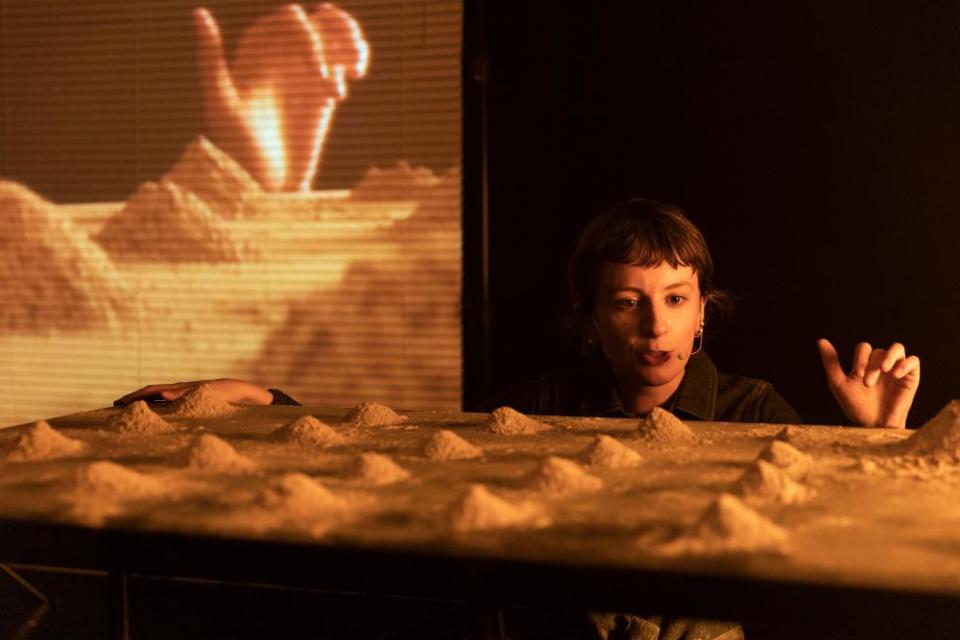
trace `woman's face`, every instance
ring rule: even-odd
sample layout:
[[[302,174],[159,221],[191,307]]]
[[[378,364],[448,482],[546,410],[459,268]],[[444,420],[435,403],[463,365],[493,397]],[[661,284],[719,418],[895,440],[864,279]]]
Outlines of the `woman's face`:
[[[696,273],[690,266],[672,267],[666,263],[648,267],[605,261],[599,268],[597,279],[597,296],[593,312],[594,326],[606,357],[621,385],[654,387],[680,381],[693,346],[695,332],[699,327],[703,312],[703,305]]]

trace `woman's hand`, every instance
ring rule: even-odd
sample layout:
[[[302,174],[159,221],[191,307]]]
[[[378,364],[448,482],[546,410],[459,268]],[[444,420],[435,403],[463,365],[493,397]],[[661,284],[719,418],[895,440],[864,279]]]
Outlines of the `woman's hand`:
[[[337,104],[347,97],[347,81],[366,75],[370,50],[358,23],[352,16],[329,3],[319,3],[309,14],[300,4],[286,4],[261,17],[243,32],[234,50],[231,65],[227,63],[221,31],[212,13],[203,6],[194,10],[194,26],[198,41],[199,64],[204,91],[205,133],[216,146],[230,155],[268,191],[309,191],[316,176],[322,151]]]
[[[250,382],[241,380],[224,378],[220,379],[149,385],[128,394],[114,401],[114,405],[125,405],[138,400],[156,400],[160,399],[169,401],[177,399],[187,391],[203,384],[207,385],[222,398],[231,404],[245,404],[268,405],[272,403],[273,397],[271,392]]]
[[[856,424],[868,427],[888,427],[905,428],[907,416],[920,383],[920,359],[915,355],[907,357],[903,344],[895,343],[886,350],[872,347],[864,342],[857,345],[850,372],[845,374],[840,366],[837,351],[827,339],[819,339],[818,345],[830,390],[847,417]]]

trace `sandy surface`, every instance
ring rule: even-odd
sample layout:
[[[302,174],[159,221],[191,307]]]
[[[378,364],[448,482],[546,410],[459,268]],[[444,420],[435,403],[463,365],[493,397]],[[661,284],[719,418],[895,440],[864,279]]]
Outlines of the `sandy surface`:
[[[60,459],[0,463],[0,516],[86,524],[260,537],[454,550],[463,553],[646,567],[672,567],[703,572],[725,572],[817,582],[960,591],[960,466],[945,464],[905,464],[897,454],[910,432],[829,427],[800,427],[790,445],[810,457],[811,466],[797,483],[804,487],[804,500],[786,501],[756,491],[720,514],[723,526],[703,526],[728,493],[755,463],[782,426],[692,422],[696,442],[667,445],[637,438],[636,420],[536,417],[556,428],[529,435],[498,435],[486,428],[487,415],[450,412],[406,412],[408,423],[370,430],[353,429],[345,446],[321,449],[274,439],[269,433],[304,414],[340,426],[349,410],[314,407],[253,407],[224,418],[172,418],[168,405],[154,409],[179,427],[175,432],[119,436],[101,429],[115,408],[49,420],[55,430],[86,445],[83,454]],[[643,457],[638,465],[623,468],[583,467],[602,482],[588,493],[543,491],[529,480],[551,455],[574,461],[602,435],[612,437]],[[77,474],[105,459],[158,484],[165,490],[129,500],[112,498],[104,509],[76,507]],[[222,473],[182,465],[182,454],[200,433],[215,434],[256,466],[250,473]],[[482,450],[482,457],[447,461],[431,459],[424,453],[428,442],[445,428]],[[378,485],[357,478],[357,461],[364,453],[386,456],[411,475],[402,481]],[[755,522],[768,523],[784,534],[774,544],[740,544],[729,536],[759,535]],[[310,518],[291,517],[284,500],[264,498],[279,492],[313,514]],[[12,448],[25,426],[0,431],[0,448]],[[501,517],[506,504],[537,517]],[[709,536],[707,543],[676,544]],[[290,474],[303,474],[283,490]],[[463,501],[473,494],[468,518]]]

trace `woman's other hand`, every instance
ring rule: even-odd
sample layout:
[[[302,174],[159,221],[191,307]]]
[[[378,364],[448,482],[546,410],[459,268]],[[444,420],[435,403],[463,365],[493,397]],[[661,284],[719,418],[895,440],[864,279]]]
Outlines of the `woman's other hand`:
[[[827,339],[819,339],[818,346],[830,390],[845,414],[853,423],[868,427],[888,427],[905,428],[907,416],[920,383],[920,360],[916,355],[907,356],[905,346],[896,342],[887,349],[873,348],[870,344],[863,342],[857,345],[849,373],[845,373],[841,367],[836,349]]]
[[[188,391],[203,384],[207,385],[223,399],[233,404],[249,404],[268,405],[272,403],[273,397],[271,392],[250,382],[241,380],[224,378],[220,379],[149,385],[128,394],[114,401],[114,405],[125,405],[138,400],[175,400]]]

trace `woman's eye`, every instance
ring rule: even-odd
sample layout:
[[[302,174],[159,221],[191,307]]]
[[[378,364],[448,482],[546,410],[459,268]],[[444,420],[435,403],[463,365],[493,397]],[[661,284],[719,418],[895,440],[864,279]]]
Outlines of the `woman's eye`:
[[[686,299],[684,296],[678,295],[672,295],[668,297],[668,303],[673,306],[677,306],[682,304]]]
[[[637,306],[637,299],[616,299],[616,304],[619,308],[624,309],[631,309]]]

